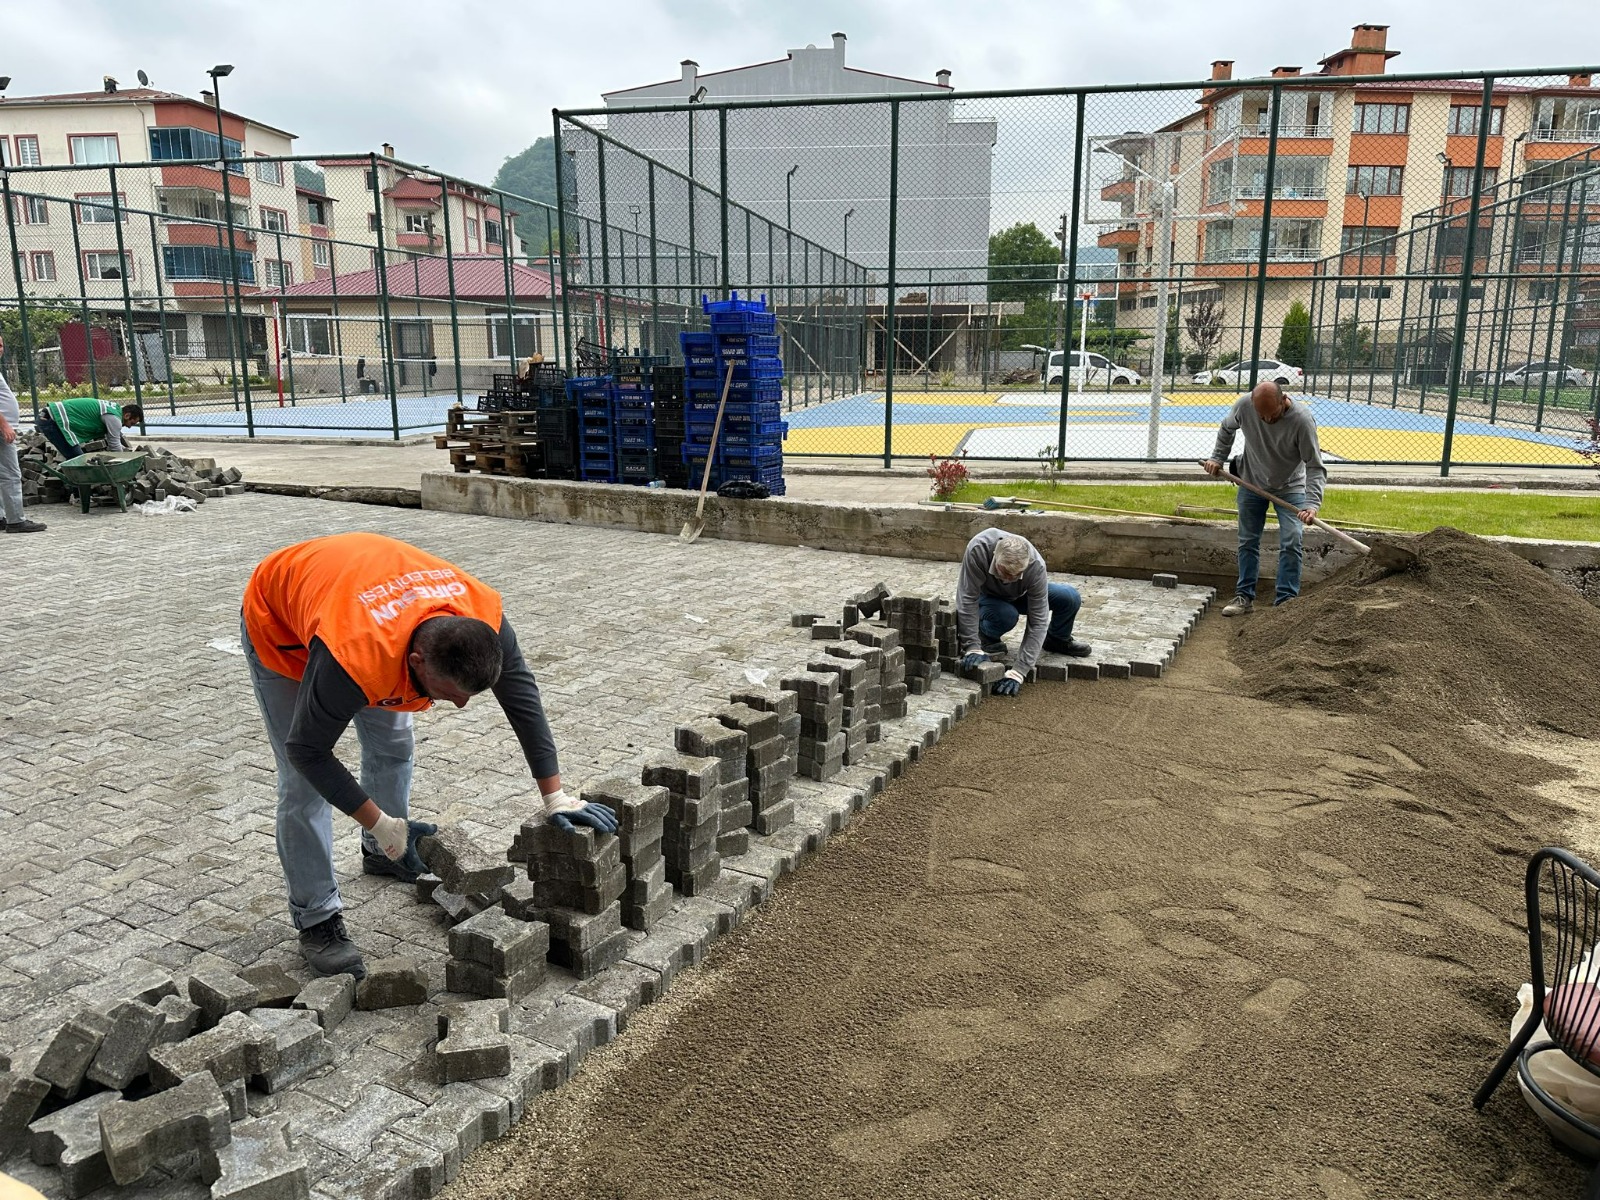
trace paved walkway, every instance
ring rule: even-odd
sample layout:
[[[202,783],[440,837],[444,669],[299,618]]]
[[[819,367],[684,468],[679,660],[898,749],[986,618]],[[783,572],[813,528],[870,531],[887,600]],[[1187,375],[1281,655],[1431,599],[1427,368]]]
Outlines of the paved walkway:
[[[317,534],[367,528],[407,539],[452,559],[501,589],[550,711],[569,787],[670,746],[675,723],[709,712],[756,672],[775,679],[804,665],[815,647],[788,624],[791,611],[827,611],[878,579],[897,590],[952,590],[953,565],[706,540],[687,547],[673,537],[249,495],[208,503],[196,513],[155,518],[51,506],[48,534],[6,543],[8,635],[0,644],[0,704],[7,752],[0,760],[0,1044],[24,1068],[38,1039],[53,1033],[95,986],[141,962],[180,976],[202,967],[277,962],[302,975],[273,846],[274,775],[241,658],[226,649],[236,635],[239,597],[253,564],[274,547]],[[588,983],[580,997],[563,971],[516,1013],[513,1079],[439,1088],[430,1077],[434,1006],[354,1014],[334,1033],[334,1068],[277,1096],[252,1096],[251,1111],[287,1114],[325,1200],[379,1194],[378,1183],[446,1159],[442,1136],[460,1153],[502,1130],[540,1089],[557,1083],[624,1023],[641,975],[667,982],[679,959],[656,958],[659,976],[635,967],[631,1002]],[[505,846],[527,812],[532,783],[513,735],[492,700],[420,718],[414,811],[462,827],[486,846]],[[1209,596],[1208,589],[1077,578],[1086,596],[1079,630],[1108,662],[1172,651]],[[417,903],[411,889],[360,877],[355,824],[338,820],[336,854],[352,931],[370,957],[406,953],[427,964],[435,992],[443,986],[445,931],[437,909]],[[725,902],[682,901],[673,934],[693,950],[737,915]],[[951,711],[968,685],[952,682],[921,701],[905,728],[918,738],[932,710]],[[5,1169],[57,1195],[54,1173],[12,1157]],[[203,1188],[180,1181],[140,1195],[201,1197]],[[749,869],[770,877],[777,855],[769,848]],[[661,953],[641,939],[629,957]]]

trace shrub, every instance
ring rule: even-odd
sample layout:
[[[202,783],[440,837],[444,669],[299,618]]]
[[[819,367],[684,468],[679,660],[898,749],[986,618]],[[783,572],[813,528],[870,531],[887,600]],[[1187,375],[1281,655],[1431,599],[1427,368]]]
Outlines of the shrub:
[[[950,500],[969,479],[969,473],[960,457],[940,459],[930,453],[930,467],[927,473],[933,481],[932,492],[934,498],[941,500]]]

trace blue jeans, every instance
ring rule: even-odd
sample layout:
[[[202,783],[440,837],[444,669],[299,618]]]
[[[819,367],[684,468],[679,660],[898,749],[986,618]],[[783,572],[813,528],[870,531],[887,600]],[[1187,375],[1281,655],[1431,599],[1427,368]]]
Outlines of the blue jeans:
[[[37,423],[37,429],[57,450],[66,460],[81,456],[84,452],[81,446],[75,446],[69,441],[61,428],[47,412],[40,412]]]
[[[1236,592],[1237,596],[1254,598],[1259,574],[1260,544],[1264,529],[1269,501],[1241,487],[1237,494],[1238,556],[1238,577]],[[1299,595],[1302,566],[1303,525],[1296,511],[1306,505],[1305,493],[1294,493],[1282,496],[1290,505],[1275,505],[1279,524],[1279,553],[1276,581],[1275,602],[1279,603]]]
[[[1026,610],[1026,600],[1021,603],[983,593],[978,596],[980,624],[980,641],[984,646],[1000,642],[1004,635],[1012,629]],[[1076,589],[1067,584],[1049,583],[1048,588],[1048,600],[1051,616],[1046,638],[1065,642],[1071,639],[1075,620],[1081,605],[1081,597]]]
[[[273,672],[260,662],[241,620],[241,637],[255,693],[276,763],[278,801],[275,840],[286,883],[292,919],[297,929],[304,930],[340,912],[342,905],[333,863],[332,807],[288,761],[285,750],[300,686],[299,682]],[[414,762],[413,714],[368,707],[353,719],[362,751],[360,781],[368,796],[388,815],[406,818],[409,812],[409,794]],[[371,834],[361,832],[363,852],[382,854]]]

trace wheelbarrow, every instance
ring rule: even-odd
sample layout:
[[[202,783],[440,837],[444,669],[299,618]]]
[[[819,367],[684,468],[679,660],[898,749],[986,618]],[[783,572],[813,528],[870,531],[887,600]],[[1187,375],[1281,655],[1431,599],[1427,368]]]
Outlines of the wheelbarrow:
[[[113,487],[121,513],[127,511],[125,486],[141,472],[147,460],[147,455],[137,452],[95,452],[64,461],[57,466],[46,465],[44,469],[69,487],[76,490],[84,513],[89,514],[92,500],[92,490],[96,485]]]

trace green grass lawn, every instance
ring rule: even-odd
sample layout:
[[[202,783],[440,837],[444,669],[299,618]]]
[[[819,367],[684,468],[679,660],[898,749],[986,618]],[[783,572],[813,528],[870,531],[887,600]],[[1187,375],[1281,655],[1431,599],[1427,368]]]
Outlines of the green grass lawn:
[[[1532,494],[1506,491],[1459,492],[1329,488],[1320,516],[1336,525],[1367,526],[1423,532],[1444,524],[1476,534],[1600,542],[1600,496]],[[1235,488],[1224,483],[1125,485],[1071,484],[1052,485],[1034,480],[967,483],[956,497],[959,502],[982,504],[986,497],[1011,496],[1175,516],[1179,505],[1225,508],[1229,513],[1186,512],[1181,515],[1231,522]]]

